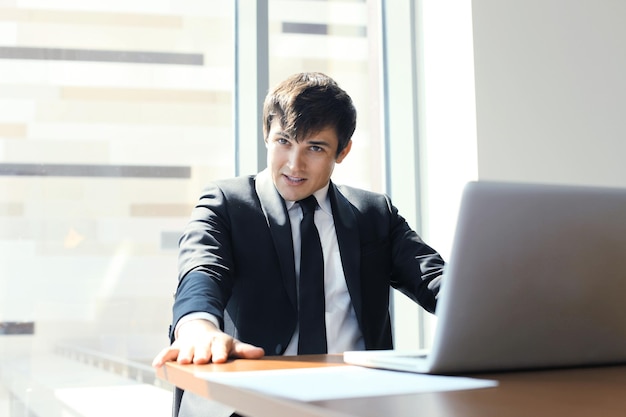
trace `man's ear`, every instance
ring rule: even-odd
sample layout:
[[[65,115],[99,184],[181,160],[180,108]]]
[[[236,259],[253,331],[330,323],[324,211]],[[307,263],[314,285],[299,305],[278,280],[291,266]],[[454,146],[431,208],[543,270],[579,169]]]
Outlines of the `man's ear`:
[[[348,154],[350,151],[352,144],[352,140],[349,140],[349,141],[346,146],[339,154],[336,159],[336,163],[341,163]]]

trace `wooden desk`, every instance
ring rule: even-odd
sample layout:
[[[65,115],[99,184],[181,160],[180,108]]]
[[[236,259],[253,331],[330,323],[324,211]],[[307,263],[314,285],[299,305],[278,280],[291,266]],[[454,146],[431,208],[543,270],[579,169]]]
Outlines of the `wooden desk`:
[[[292,401],[201,379],[194,376],[194,372],[229,372],[343,365],[342,355],[311,355],[294,357],[269,357],[259,360],[235,360],[225,364],[189,365],[167,364],[157,372],[158,377],[182,388],[226,404],[252,417],[419,417],[423,416],[434,417],[543,417],[622,417],[626,416],[626,366],[618,366],[476,375],[471,376],[497,380],[500,386],[493,388],[459,391],[427,393],[307,402]]]

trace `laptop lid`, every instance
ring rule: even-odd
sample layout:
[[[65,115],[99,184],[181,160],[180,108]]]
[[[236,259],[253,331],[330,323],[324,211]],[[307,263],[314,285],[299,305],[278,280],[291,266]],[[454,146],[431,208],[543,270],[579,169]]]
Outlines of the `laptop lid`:
[[[626,362],[626,189],[495,182],[471,182],[464,189],[451,255],[445,273],[437,309],[438,321],[432,348],[427,359],[414,359],[406,352],[383,352],[380,367],[435,373],[456,373],[594,365]],[[353,359],[369,366],[376,366],[369,357]]]

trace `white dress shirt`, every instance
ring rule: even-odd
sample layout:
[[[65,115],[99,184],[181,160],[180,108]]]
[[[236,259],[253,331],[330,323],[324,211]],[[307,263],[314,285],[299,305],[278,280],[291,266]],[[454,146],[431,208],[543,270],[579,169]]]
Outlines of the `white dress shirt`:
[[[314,220],[319,234],[323,252],[324,266],[325,317],[328,353],[341,353],[347,350],[364,350],[364,342],[359,328],[351,301],[344,275],[331,207],[328,195],[328,185],[314,193],[320,207],[315,211]],[[300,225],[303,215],[298,203],[288,201],[286,203],[290,219],[294,250],[294,259],[296,267],[296,275],[299,282],[300,248],[301,244]],[[295,333],[285,352],[286,355],[297,354],[297,350],[299,333],[297,328]]]
[[[364,350],[364,341],[360,331],[345,279],[328,192],[328,185],[314,193],[320,207],[315,211],[314,220],[319,234],[323,252],[324,266],[325,317],[328,353],[341,353],[347,350]],[[294,258],[297,279],[299,279],[300,251],[300,222],[303,216],[302,211],[298,203],[291,201],[286,201],[291,226],[294,251]],[[198,312],[189,314],[181,318],[176,326],[176,335],[179,328],[183,323],[193,319],[206,319],[211,321],[219,328],[219,322],[215,317],[207,313]],[[297,328],[284,354],[289,355],[296,355],[299,335],[299,329]]]

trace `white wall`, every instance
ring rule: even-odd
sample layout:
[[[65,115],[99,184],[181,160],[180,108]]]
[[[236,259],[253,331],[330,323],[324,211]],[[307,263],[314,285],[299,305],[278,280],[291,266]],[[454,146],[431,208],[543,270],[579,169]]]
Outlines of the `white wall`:
[[[567,183],[626,187],[626,24],[626,1],[615,0],[473,0],[473,7],[478,153],[478,170],[480,179]]]

